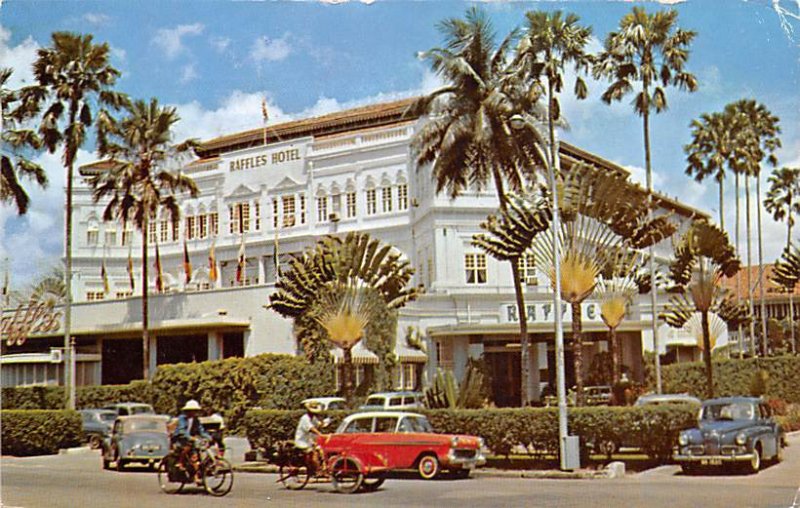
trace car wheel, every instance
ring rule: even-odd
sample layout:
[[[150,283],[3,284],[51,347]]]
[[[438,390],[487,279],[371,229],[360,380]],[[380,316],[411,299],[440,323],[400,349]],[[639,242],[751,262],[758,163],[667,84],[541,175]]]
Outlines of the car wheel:
[[[102,445],[102,437],[96,434],[92,434],[89,438],[88,442],[90,449],[97,450],[95,449],[100,449]]]
[[[422,478],[428,480],[434,479],[440,473],[440,467],[438,459],[435,455],[429,454],[420,458],[417,467],[419,473]]]
[[[760,444],[756,444],[753,450],[753,455],[751,459],[747,464],[747,472],[751,474],[757,473],[761,469],[762,452]]]
[[[362,488],[364,491],[371,492],[377,490],[385,481],[385,476],[376,476],[378,477],[364,478],[362,482]]]
[[[102,466],[104,470],[109,470],[110,468],[110,461],[103,456],[102,461]]]
[[[682,463],[681,465],[681,469],[684,475],[692,475],[698,472],[698,468],[695,464],[689,463]]]

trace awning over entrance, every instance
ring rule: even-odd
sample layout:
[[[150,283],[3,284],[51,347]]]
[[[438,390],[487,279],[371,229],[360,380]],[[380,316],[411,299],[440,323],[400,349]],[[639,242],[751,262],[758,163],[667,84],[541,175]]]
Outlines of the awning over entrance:
[[[428,358],[426,353],[416,349],[411,348],[404,344],[397,342],[395,349],[395,353],[401,363],[426,363]]]
[[[191,332],[200,330],[219,329],[248,329],[251,325],[250,320],[226,315],[214,315],[180,319],[155,320],[149,323],[149,331],[155,333],[162,332]],[[72,334],[82,336],[103,335],[101,336],[118,335],[134,336],[142,333],[142,321],[131,321],[133,322],[118,323],[88,327],[77,326],[72,328]],[[63,335],[63,331],[59,330],[50,333],[33,335],[29,338],[57,337]]]
[[[352,360],[354,364],[378,364],[379,362],[378,356],[364,347],[363,341],[356,344],[352,349]],[[334,357],[334,361],[337,365],[344,361],[343,352],[340,348],[336,348],[331,351],[331,355]]]

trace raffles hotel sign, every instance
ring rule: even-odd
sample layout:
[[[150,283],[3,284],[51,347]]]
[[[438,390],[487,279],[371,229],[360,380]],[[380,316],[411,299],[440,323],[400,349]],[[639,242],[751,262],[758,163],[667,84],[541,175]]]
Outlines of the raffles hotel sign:
[[[554,320],[553,303],[549,302],[526,303],[527,322],[532,323],[552,323]],[[594,302],[583,302],[581,306],[582,321],[587,322],[591,322],[602,321],[598,304]],[[502,304],[500,310],[500,322],[519,322],[519,315],[516,303]],[[571,306],[563,302],[561,306],[562,320],[565,322],[572,322]]]
[[[61,321],[62,313],[46,303],[32,301],[17,307],[16,311],[4,313],[0,322],[0,329],[2,338],[8,346],[21,345],[32,335],[58,331],[61,327]]]
[[[278,166],[302,160],[301,152],[300,148],[289,148],[239,157],[226,161],[229,171],[234,172],[259,168],[269,166]]]

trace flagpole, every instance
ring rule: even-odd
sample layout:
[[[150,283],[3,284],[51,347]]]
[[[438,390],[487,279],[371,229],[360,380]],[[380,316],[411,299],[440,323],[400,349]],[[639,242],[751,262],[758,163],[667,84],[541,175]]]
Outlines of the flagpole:
[[[9,266],[10,262],[8,257],[5,257],[4,262],[4,283],[3,288],[4,304],[4,308],[10,307],[10,287],[9,270]]]

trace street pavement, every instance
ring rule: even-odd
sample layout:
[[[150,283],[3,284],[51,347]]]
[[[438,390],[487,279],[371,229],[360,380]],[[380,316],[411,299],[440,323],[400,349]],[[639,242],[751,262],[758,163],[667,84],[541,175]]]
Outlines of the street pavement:
[[[202,508],[207,507],[312,507],[323,506],[327,508],[359,506],[380,507],[635,507],[657,508],[702,507],[791,507],[800,500],[796,498],[800,484],[800,435],[790,436],[784,462],[768,467],[756,475],[705,474],[685,477],[676,466],[664,466],[620,479],[588,480],[542,480],[492,476],[488,470],[469,480],[437,480],[389,479],[378,492],[349,495],[335,493],[330,484],[313,484],[298,492],[287,491],[275,482],[277,476],[273,474],[237,473],[232,492],[224,498],[214,498],[197,489],[175,495],[164,494],[159,489],[156,474],[145,469],[132,468],[122,473],[102,470],[99,452],[87,451],[63,455],[25,458],[3,457],[0,461],[0,506],[29,508],[86,507],[102,506],[139,508],[157,506]],[[240,456],[238,448],[233,457]]]

